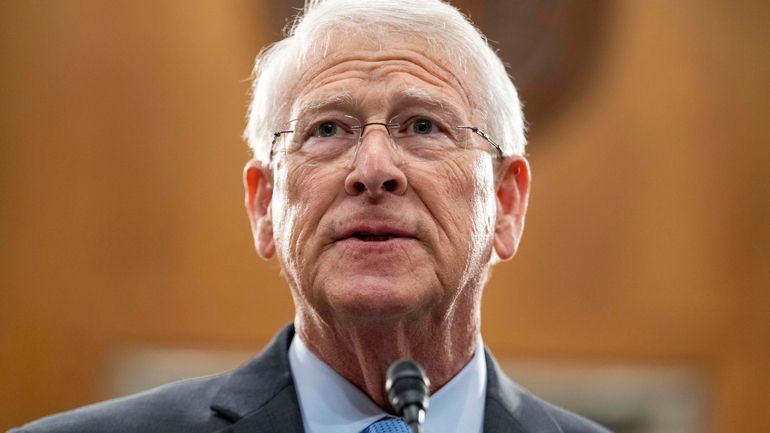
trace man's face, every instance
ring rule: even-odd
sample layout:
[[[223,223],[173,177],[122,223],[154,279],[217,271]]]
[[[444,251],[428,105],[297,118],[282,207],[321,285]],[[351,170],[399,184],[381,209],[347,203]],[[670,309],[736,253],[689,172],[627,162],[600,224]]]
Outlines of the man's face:
[[[379,320],[428,314],[440,320],[458,308],[471,309],[478,306],[482,284],[499,227],[495,227],[501,211],[499,196],[500,176],[495,176],[495,167],[512,161],[494,160],[491,146],[478,138],[467,149],[422,159],[393,146],[383,125],[371,125],[364,130],[362,143],[335,159],[321,159],[305,153],[277,152],[272,174],[262,180],[273,183],[271,201],[255,228],[259,253],[269,258],[274,248],[291,287],[300,314],[309,313],[325,319]],[[385,51],[347,44],[313,63],[294,88],[291,119],[322,118],[327,111],[357,118],[361,123],[386,122],[395,117],[403,121],[420,112],[451,109],[464,125],[478,125],[471,108],[471,98],[463,84],[468,79],[421,49],[424,45],[392,37]],[[321,127],[321,135],[335,132]],[[526,168],[526,162],[519,158],[516,162]]]

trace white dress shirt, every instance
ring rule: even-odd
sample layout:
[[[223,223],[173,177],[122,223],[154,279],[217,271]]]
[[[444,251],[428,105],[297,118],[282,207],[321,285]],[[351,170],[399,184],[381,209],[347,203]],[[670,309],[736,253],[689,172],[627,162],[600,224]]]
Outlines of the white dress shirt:
[[[299,402],[305,433],[358,433],[374,422],[388,415],[360,390],[341,376],[312,353],[296,333],[289,348],[289,361]],[[482,340],[480,334],[473,358],[456,376],[430,397],[429,407],[426,413],[426,420],[423,426],[425,433],[481,433],[483,426],[487,373]]]

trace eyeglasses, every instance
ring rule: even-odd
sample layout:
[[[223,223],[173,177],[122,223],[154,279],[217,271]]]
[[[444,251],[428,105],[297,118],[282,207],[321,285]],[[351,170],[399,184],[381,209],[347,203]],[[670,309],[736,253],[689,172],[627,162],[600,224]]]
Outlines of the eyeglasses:
[[[300,154],[322,160],[336,160],[353,149],[357,152],[363,141],[367,126],[381,126],[385,128],[391,144],[395,148],[402,150],[414,158],[425,160],[435,160],[446,159],[449,153],[465,150],[473,146],[474,134],[486,140],[496,151],[497,155],[503,156],[502,148],[486,132],[475,126],[454,126],[452,115],[437,110],[430,113],[412,113],[396,116],[387,122],[376,122],[362,123],[353,116],[339,113],[325,113],[321,115],[309,116],[292,121],[294,128],[274,132],[270,158],[277,152],[284,152],[288,154]]]

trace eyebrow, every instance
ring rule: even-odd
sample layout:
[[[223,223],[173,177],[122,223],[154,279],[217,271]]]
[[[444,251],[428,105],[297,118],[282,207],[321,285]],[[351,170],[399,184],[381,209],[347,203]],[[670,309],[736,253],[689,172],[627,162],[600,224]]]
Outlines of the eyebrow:
[[[430,93],[419,87],[408,87],[395,94],[391,99],[391,106],[395,108],[402,106],[418,105],[440,109],[451,113],[458,116],[466,111],[458,104],[446,98]]]
[[[458,104],[446,98],[428,92],[422,88],[411,86],[392,94],[388,98],[388,105],[391,111],[397,112],[405,107],[414,106],[421,106],[439,109],[447,112],[454,117],[461,118],[465,110]],[[304,101],[300,104],[293,121],[311,114],[331,109],[338,109],[350,111],[354,111],[359,104],[349,91],[342,91],[337,93],[325,95],[318,98]]]
[[[435,106],[442,109],[447,103],[440,98],[435,97],[423,89],[416,87],[409,87],[397,93],[393,99],[397,102],[417,102],[423,105]]]
[[[332,108],[352,108],[355,104],[352,95],[346,91],[336,93],[327,95],[314,99],[305,101],[301,104],[296,112],[297,114],[296,119],[305,116],[309,113],[317,112]]]

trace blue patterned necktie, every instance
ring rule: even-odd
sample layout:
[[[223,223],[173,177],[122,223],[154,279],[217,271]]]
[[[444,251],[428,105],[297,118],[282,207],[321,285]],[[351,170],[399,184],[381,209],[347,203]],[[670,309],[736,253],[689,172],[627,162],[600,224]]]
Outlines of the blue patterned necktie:
[[[370,425],[360,433],[410,433],[410,430],[407,424],[401,418],[384,418]]]

